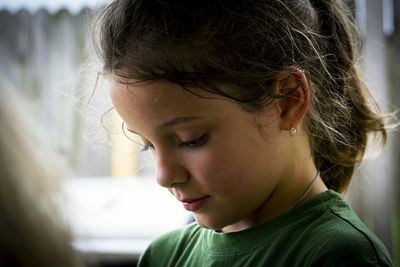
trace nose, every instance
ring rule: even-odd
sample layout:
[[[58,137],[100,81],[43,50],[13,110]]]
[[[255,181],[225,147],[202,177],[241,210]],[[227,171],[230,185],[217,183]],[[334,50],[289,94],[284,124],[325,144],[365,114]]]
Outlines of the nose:
[[[182,163],[177,156],[172,153],[167,153],[160,151],[158,151],[155,158],[156,164],[156,175],[157,183],[162,186],[167,188],[171,188],[179,184],[183,183],[187,181],[189,176],[187,172]]]

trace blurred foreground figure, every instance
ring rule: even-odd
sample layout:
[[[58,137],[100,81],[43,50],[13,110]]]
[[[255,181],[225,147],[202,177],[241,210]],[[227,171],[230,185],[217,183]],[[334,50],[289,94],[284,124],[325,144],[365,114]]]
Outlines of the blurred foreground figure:
[[[0,82],[0,220],[0,267],[13,267],[17,266],[30,267],[69,267],[82,266],[77,255],[71,246],[71,236],[64,226],[61,215],[57,209],[57,203],[60,199],[58,192],[59,180],[61,176],[61,165],[57,163],[56,157],[43,139],[28,111],[27,106],[12,90]]]

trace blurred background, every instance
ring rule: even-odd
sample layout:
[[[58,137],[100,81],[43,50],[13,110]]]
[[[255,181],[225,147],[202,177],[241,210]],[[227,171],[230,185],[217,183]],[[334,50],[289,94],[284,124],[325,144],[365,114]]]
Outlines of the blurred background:
[[[44,127],[53,146],[67,161],[72,173],[70,178],[63,184],[67,198],[64,209],[75,236],[75,246],[92,266],[132,266],[142,251],[155,236],[186,224],[191,216],[163,190],[153,183],[154,168],[150,153],[140,152],[140,147],[126,138],[121,131],[121,121],[113,111],[107,112],[111,105],[108,99],[106,81],[96,78],[100,67],[94,57],[93,38],[93,22],[97,11],[106,4],[106,0],[0,0],[0,78],[24,95],[32,105],[32,112],[38,123]],[[400,265],[400,133],[393,132],[385,149],[379,154],[372,150],[368,153],[364,162],[358,169],[346,196],[356,212],[372,231],[377,234],[389,250],[396,264]],[[355,0],[351,2],[364,42],[363,72],[368,86],[384,110],[389,111],[400,107],[400,0]]]

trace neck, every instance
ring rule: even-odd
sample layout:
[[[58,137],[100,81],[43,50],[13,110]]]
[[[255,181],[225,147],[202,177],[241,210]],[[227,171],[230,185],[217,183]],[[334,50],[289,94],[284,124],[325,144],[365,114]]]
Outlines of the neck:
[[[249,218],[228,226],[222,229],[223,232],[235,232],[247,229],[275,218],[287,212],[296,205],[306,201],[314,196],[327,190],[327,189],[320,176],[316,176],[317,170],[312,158],[307,135],[298,135],[296,139],[292,139],[288,148],[288,156],[287,167],[282,170],[279,181],[271,192],[267,193],[265,200],[260,206]],[[294,154],[297,155],[296,157],[290,156]]]
[[[320,179],[319,175],[319,171],[317,171],[314,177],[307,187],[306,188],[300,197],[295,201],[291,207],[289,207],[288,211],[290,210],[296,206],[300,203],[308,196],[310,192],[313,188],[315,183],[316,183],[317,179]]]
[[[263,223],[275,218],[287,212],[295,206],[299,205],[301,203],[306,201],[314,196],[327,190],[325,185],[322,180],[318,173],[314,165],[314,167],[309,169],[302,175],[295,175],[293,174],[282,180],[271,193],[264,202],[253,214],[249,219],[237,223],[226,227],[222,229],[222,232],[235,232],[247,229]]]

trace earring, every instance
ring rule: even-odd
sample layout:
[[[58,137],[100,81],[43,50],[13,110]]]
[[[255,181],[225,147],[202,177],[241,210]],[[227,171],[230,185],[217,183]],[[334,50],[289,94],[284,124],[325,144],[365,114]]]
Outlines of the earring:
[[[293,137],[295,136],[297,132],[296,128],[292,127],[288,130],[290,136]]]

